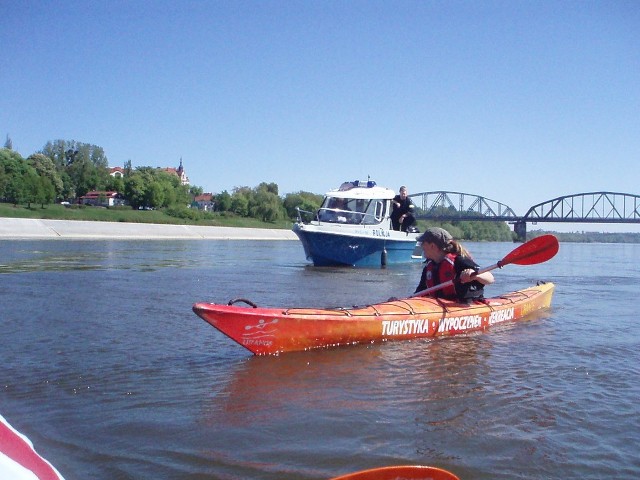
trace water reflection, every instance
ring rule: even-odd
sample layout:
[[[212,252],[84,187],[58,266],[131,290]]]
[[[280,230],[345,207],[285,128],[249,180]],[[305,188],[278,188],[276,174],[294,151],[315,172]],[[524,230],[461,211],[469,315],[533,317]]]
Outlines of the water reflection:
[[[30,249],[31,242],[14,242],[20,247],[5,255],[0,266],[0,274],[60,271],[126,270],[151,271],[167,268],[192,268],[198,266],[200,261],[199,257],[190,254],[187,242],[155,242],[150,249],[147,243],[140,241],[80,241],[66,242],[51,241],[41,242]]]
[[[362,389],[366,389],[379,379],[379,368],[381,355],[379,346],[357,346],[345,349],[332,349],[294,353],[277,357],[250,357],[237,367],[224,391],[214,397],[208,409],[211,423],[228,422],[234,425],[255,425],[288,417],[298,411],[321,410],[330,411],[337,408],[343,411],[363,409],[371,399],[370,394],[363,395]]]
[[[420,458],[427,462],[450,466],[458,435],[473,435],[479,430],[477,409],[481,407],[488,386],[481,380],[490,372],[491,343],[482,341],[481,334],[466,337],[357,346],[289,354],[278,357],[251,357],[236,366],[224,390],[214,389],[209,402],[203,405],[205,424],[218,434],[225,431],[242,429],[245,441],[251,445],[259,445],[268,438],[279,438],[303,451],[305,444],[311,442],[315,450],[308,455],[323,455],[320,446],[326,441],[326,449],[335,450],[343,441],[350,459],[364,458],[363,467],[386,461],[401,462]],[[250,458],[260,457],[263,447],[256,446]],[[336,473],[328,471],[326,477]]]

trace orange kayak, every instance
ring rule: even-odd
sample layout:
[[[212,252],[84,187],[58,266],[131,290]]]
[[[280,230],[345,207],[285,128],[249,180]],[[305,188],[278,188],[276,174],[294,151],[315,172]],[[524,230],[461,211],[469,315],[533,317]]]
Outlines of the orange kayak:
[[[470,303],[464,303],[427,297],[410,297],[359,307],[325,309],[307,308],[261,308],[244,299],[230,301],[227,305],[208,303],[197,303],[192,307],[195,313],[214,327],[256,355],[265,355],[363,343],[373,343],[455,335],[486,330],[493,325],[521,320],[533,313],[550,306],[555,284],[540,282],[537,286]],[[250,306],[236,305],[240,300]]]

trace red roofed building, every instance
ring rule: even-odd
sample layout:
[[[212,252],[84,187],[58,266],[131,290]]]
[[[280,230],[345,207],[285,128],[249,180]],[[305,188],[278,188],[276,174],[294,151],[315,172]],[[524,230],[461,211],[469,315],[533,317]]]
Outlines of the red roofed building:
[[[109,171],[110,176],[118,178],[120,178],[124,177],[124,169],[121,167],[112,167],[114,168],[110,168]]]
[[[125,200],[123,196],[117,192],[109,191],[91,191],[80,198],[80,203],[84,205],[100,206],[107,207],[125,205]]]
[[[209,211],[213,211],[215,206],[214,196],[210,193],[205,193],[201,195],[195,196],[194,201],[198,206],[199,210]]]

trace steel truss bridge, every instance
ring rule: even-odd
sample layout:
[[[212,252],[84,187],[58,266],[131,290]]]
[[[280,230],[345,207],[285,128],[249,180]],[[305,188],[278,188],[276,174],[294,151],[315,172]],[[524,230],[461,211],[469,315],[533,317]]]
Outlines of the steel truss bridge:
[[[609,192],[591,192],[562,196],[531,206],[524,216],[518,216],[508,205],[481,196],[459,192],[433,191],[409,195],[417,206],[416,218],[443,221],[465,220],[482,221],[504,221],[514,225],[514,231],[520,240],[526,240],[526,223],[551,222],[549,223],[621,223],[640,224],[640,196],[625,193]]]

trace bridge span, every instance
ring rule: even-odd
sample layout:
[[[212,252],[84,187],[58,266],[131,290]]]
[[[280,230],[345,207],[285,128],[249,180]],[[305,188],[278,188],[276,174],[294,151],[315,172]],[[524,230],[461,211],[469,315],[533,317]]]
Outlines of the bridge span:
[[[554,223],[625,223],[640,224],[640,196],[626,193],[610,192],[591,192],[562,196],[534,205],[522,216],[518,216],[511,207],[503,203],[477,195],[459,192],[439,191],[433,191],[409,195],[417,206],[416,218],[428,220],[449,221],[471,220],[476,221],[504,221],[514,225],[514,230],[519,240],[526,240],[527,223],[549,222]]]

